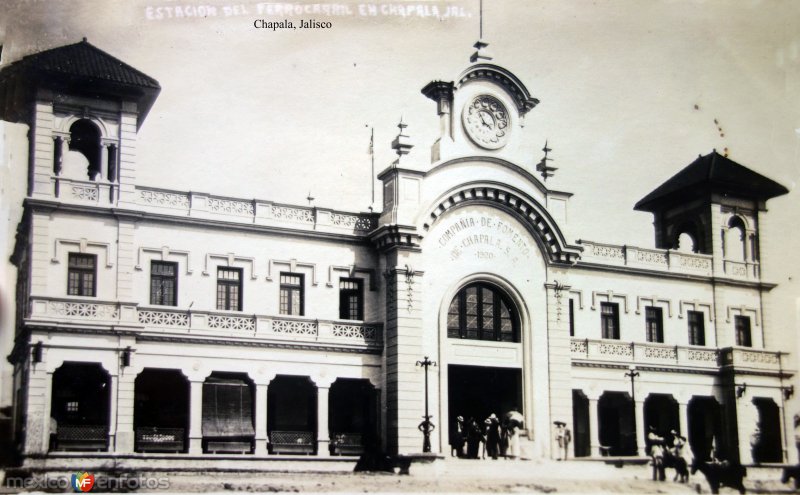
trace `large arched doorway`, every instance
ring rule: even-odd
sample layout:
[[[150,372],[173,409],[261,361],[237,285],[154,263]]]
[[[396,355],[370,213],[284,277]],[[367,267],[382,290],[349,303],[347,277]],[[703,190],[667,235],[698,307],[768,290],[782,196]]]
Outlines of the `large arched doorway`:
[[[97,363],[81,363],[69,362],[64,364],[53,373],[50,431],[50,449],[55,450],[104,451],[108,448],[109,423],[110,417],[110,375]]]
[[[317,405],[318,395],[317,388],[308,376],[279,375],[269,384],[268,393],[268,419],[269,451],[273,454],[315,454],[317,446]]]
[[[679,405],[672,395],[668,394],[651,394],[644,400],[644,412],[645,432],[649,432],[651,429],[659,436],[671,442],[672,437],[669,433],[674,430],[682,435],[686,434],[680,431],[679,410]],[[650,443],[646,441],[647,453],[649,454]]]
[[[189,383],[185,376],[178,370],[147,368],[138,375],[135,382],[134,423],[136,452],[185,452],[187,448],[186,440],[189,426]]]
[[[331,454],[336,455],[361,455],[366,448],[376,448],[378,440],[377,423],[377,406],[375,389],[367,379],[353,379],[339,378],[331,385],[329,397],[329,427],[331,439]]]
[[[447,314],[447,341],[451,350],[447,370],[447,381],[448,423],[452,428],[460,415],[468,426],[472,419],[481,425],[493,413],[500,419],[512,410],[523,414],[523,378],[520,358],[505,359],[497,356],[520,356],[518,344],[521,340],[520,319],[517,309],[507,294],[496,285],[482,281],[470,283],[461,288],[449,302]]]
[[[606,392],[599,398],[598,405],[599,439],[601,446],[607,447],[610,456],[629,456],[636,455],[637,449],[634,425],[633,408],[631,397],[627,392]]]
[[[688,420],[688,441],[693,457],[702,460],[707,460],[711,458],[712,453],[718,458],[722,450],[717,439],[721,437],[722,430],[721,423],[722,418],[720,405],[714,397],[706,396],[695,396],[689,401],[687,410]]]

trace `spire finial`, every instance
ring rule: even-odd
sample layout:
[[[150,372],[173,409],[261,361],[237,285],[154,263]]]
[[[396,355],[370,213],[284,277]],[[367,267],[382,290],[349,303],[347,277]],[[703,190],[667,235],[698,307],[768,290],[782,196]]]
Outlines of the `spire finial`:
[[[549,152],[553,150],[548,147],[548,141],[546,140],[544,147],[542,150],[545,153],[543,157],[536,167],[537,171],[541,173],[542,176],[545,181],[550,177],[554,176],[555,171],[559,168],[547,164],[548,161],[553,161],[553,159],[548,157]]]
[[[404,133],[405,129],[409,126],[403,121],[402,115],[397,126],[399,128],[399,132],[393,141],[391,145],[398,155],[397,164],[402,156],[408,154],[414,145],[411,144],[409,136]]]
[[[482,0],[479,0],[479,39],[483,39],[483,32],[482,13]]]

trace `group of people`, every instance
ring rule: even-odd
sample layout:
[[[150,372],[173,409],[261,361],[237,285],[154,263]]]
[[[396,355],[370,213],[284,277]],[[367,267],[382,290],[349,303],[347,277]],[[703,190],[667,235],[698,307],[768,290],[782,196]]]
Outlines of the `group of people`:
[[[463,416],[457,416],[450,433],[451,456],[463,458],[476,459],[490,457],[495,460],[499,457],[518,458],[520,454],[519,432],[523,425],[521,414],[513,411],[503,416],[502,420],[492,413],[482,422],[471,416],[466,422]]]
[[[668,464],[672,466],[677,462],[683,466],[683,469],[676,467],[680,471],[685,470],[686,463],[683,457],[683,448],[686,443],[686,438],[677,433],[674,429],[670,431],[668,435],[660,436],[653,425],[648,427],[647,444],[652,461],[653,471],[653,480],[665,481],[665,466]]]

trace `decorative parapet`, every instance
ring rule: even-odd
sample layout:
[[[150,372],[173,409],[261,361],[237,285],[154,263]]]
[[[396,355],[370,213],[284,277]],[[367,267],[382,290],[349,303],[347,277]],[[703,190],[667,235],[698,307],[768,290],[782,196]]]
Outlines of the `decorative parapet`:
[[[147,333],[164,334],[193,334],[208,337],[243,338],[270,341],[309,343],[334,346],[359,347],[377,350],[382,348],[383,336],[382,325],[349,321],[322,320],[300,317],[257,315],[246,315],[239,313],[208,311],[191,311],[153,307],[139,307],[135,304],[113,302],[41,297],[33,297],[26,321],[30,326],[39,324],[51,327],[123,327]]]
[[[587,362],[616,364],[626,366],[631,364],[660,366],[658,365],[692,368],[705,368],[716,371],[723,366],[733,366],[737,369],[745,368],[759,371],[782,372],[781,353],[747,348],[705,348],[693,346],[672,346],[663,344],[626,342],[612,340],[572,339],[571,341],[571,355],[573,362]]]
[[[113,204],[118,196],[119,189],[119,185],[106,181],[93,181],[74,179],[58,176],[52,176],[51,181],[53,188],[54,196],[61,201],[71,203],[107,206]]]
[[[588,263],[653,270],[685,274],[690,274],[706,276],[711,276],[713,271],[712,256],[702,254],[686,253],[670,250],[645,249],[633,246],[620,246],[580,240],[579,243],[583,245],[585,249],[578,264]]]
[[[289,205],[257,200],[248,200],[209,195],[204,193],[184,192],[145,187],[137,187],[137,204],[146,210],[159,211],[199,218],[220,219],[237,223],[271,226],[286,226],[292,228],[364,235],[377,227],[378,214],[342,212],[323,208]]]
[[[734,347],[722,349],[722,365],[727,366],[731,366],[737,369],[749,368],[753,369],[775,371],[782,372],[782,367],[781,356],[787,354],[779,352],[770,352],[748,348]]]

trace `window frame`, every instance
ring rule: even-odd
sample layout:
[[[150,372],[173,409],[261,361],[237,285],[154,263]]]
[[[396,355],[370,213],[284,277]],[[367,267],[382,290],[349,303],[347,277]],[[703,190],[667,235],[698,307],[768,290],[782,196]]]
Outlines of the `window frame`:
[[[224,311],[243,311],[243,268],[224,266],[217,266],[217,273],[216,296],[216,309]],[[220,278],[221,272],[234,272],[238,274],[238,280]],[[235,287],[237,289],[236,308],[231,308],[231,289]],[[224,291],[224,307],[220,307],[220,291],[222,287]]]
[[[481,282],[477,282],[462,287],[453,298],[448,306],[447,323],[447,338],[492,342],[521,343],[519,316],[516,307],[504,292],[496,286]],[[472,315],[467,313],[467,296],[471,289],[475,289],[476,305],[476,313]],[[503,324],[503,318],[511,321],[511,340],[504,339]],[[484,311],[489,303],[491,307],[491,328],[486,327],[487,316]],[[471,316],[475,316],[475,329],[470,329],[466,319]],[[457,316],[458,327],[450,326],[450,316]],[[501,310],[504,305],[509,315],[504,317]],[[486,301],[486,292],[491,293],[491,302]],[[457,304],[457,314],[452,313],[453,304]],[[469,336],[470,332],[474,332],[476,337]]]
[[[305,285],[304,274],[289,272],[280,272],[279,277],[279,314],[289,316],[304,316],[305,312]],[[296,313],[294,311],[292,294],[295,292],[299,292],[299,308]],[[294,283],[284,280],[289,277],[297,277],[300,282]],[[284,299],[286,303],[286,307],[284,311]],[[283,292],[286,291],[285,297]]]
[[[701,311],[688,310],[687,315],[688,337],[689,345],[702,346],[706,346],[705,339],[705,313]]]
[[[620,335],[619,304],[611,302],[600,302],[601,310],[601,338],[611,340],[620,340]],[[607,329],[609,328],[609,324],[613,334],[611,336],[607,336]],[[610,312],[605,312],[606,308],[610,310]]]
[[[343,320],[358,321],[364,321],[364,279],[360,278],[339,278],[339,319]],[[352,314],[351,312],[352,306],[347,297],[353,295],[357,296],[356,318],[351,318]],[[358,286],[355,288],[342,288],[343,284],[355,283]]]
[[[178,263],[160,260],[151,260],[150,279],[150,305],[169,306],[177,306],[178,298]],[[163,291],[161,301],[154,301],[154,283],[156,280],[167,281],[171,281],[173,282],[171,303],[164,303]],[[157,266],[170,266],[173,270],[173,275],[167,275],[160,273],[156,274],[154,268]]]
[[[734,320],[735,340],[737,346],[746,347],[753,347],[752,342],[752,329],[750,317],[745,315],[735,315]],[[742,333],[746,330],[746,334]]]
[[[646,306],[645,311],[646,341],[650,343],[664,343],[663,312],[663,308],[655,306]]]
[[[88,297],[96,297],[97,293],[97,255],[93,254],[69,252],[68,255],[68,262],[67,295],[71,296]],[[91,260],[91,267],[81,266],[76,261],[80,259],[87,260]],[[87,294],[85,275],[91,275],[91,285]],[[73,292],[73,285],[71,282],[73,275],[77,276],[77,292]]]

